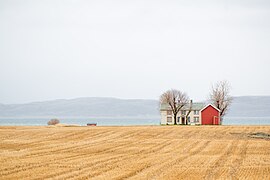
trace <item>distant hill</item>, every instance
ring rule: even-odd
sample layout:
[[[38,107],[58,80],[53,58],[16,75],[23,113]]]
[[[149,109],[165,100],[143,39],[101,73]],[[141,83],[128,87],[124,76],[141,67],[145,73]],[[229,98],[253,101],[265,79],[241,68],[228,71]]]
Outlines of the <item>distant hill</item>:
[[[159,105],[157,100],[147,100],[139,99],[135,100],[129,99],[105,98],[91,97],[89,98],[81,98],[66,100],[57,100],[41,102],[36,102],[24,104],[0,104],[0,117],[70,117],[159,117]],[[244,96],[240,97],[235,97],[228,113],[226,117],[270,117],[270,96]]]
[[[234,97],[233,102],[228,112],[227,116],[230,117],[270,117],[270,96],[242,96],[238,97]]]
[[[44,116],[59,117],[114,117],[137,116],[159,116],[158,101],[154,100],[136,100],[109,98],[89,97],[91,98],[81,98],[66,100],[57,100],[41,102],[37,102],[25,104],[18,104],[6,105],[0,104],[0,117],[40,117]]]

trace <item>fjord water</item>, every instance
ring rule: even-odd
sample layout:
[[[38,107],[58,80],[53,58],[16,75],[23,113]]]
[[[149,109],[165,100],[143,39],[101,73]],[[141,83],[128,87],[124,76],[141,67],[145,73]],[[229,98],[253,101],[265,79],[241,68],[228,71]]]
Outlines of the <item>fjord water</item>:
[[[111,126],[109,125],[117,126],[140,125],[159,125],[160,123],[160,117],[104,117],[72,117],[74,118],[69,117],[65,117],[63,118],[59,118],[60,122],[64,124],[72,124],[85,125],[88,123],[97,123],[97,125],[106,126]],[[35,117],[21,118],[9,117],[3,118],[5,117],[0,117],[0,125],[3,126],[7,125],[10,126],[42,126],[47,125],[47,122],[52,118],[44,117]],[[270,117],[225,117],[223,123],[223,125],[270,125]]]
[[[111,125],[115,126],[136,125],[158,125],[159,123],[159,119],[158,117],[150,118],[127,117],[123,118],[124,117],[118,117],[114,118],[108,117],[90,117],[92,118],[86,117],[77,117],[69,118],[71,117],[67,117],[63,118],[57,118],[61,121],[59,122],[65,124],[70,124],[85,125],[88,123],[97,123],[97,125],[105,126],[109,126]],[[36,125],[40,126],[47,125],[47,123],[51,118],[46,117],[42,117],[36,118],[33,117],[29,118],[0,118],[0,125],[13,125],[28,126],[32,126]]]

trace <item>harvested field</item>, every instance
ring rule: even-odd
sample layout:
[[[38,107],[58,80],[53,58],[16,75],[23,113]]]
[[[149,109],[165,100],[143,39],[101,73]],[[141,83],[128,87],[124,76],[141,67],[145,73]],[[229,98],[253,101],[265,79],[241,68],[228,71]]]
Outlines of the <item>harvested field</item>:
[[[0,179],[123,179],[127,178],[132,179],[270,179],[270,140],[267,138],[254,138],[249,135],[259,133],[270,134],[270,126],[140,126],[135,126],[131,127],[13,127],[0,127]]]

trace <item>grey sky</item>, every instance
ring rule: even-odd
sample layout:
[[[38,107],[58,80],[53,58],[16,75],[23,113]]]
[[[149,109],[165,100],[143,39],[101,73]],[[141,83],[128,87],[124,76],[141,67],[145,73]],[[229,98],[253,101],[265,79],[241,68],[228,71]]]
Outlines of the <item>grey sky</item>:
[[[206,98],[212,83],[226,79],[231,83],[233,95],[270,95],[270,1],[253,0],[233,1],[178,1],[139,0],[105,1],[99,0],[85,1],[49,0],[39,1],[34,0],[28,1],[0,0],[0,103],[18,103],[53,99],[92,96],[128,98],[157,98],[164,91],[171,88],[183,90],[193,99],[198,101]]]

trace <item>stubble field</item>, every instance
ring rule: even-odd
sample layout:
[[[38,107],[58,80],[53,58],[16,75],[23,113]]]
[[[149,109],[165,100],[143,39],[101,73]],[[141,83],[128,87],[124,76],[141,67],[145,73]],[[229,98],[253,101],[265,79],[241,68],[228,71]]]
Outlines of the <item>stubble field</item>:
[[[270,179],[270,140],[250,137],[249,134],[259,132],[270,134],[270,126],[150,126],[116,127],[2,127],[0,129],[0,179],[119,179],[123,179],[127,178],[132,179]]]

